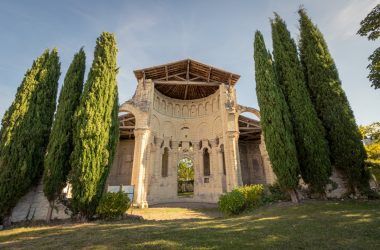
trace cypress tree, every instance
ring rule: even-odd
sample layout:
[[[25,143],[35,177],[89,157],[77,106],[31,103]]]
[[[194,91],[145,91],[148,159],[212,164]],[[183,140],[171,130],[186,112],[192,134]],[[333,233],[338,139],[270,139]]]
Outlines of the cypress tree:
[[[43,180],[44,188],[43,187],[44,193],[50,204],[50,208],[48,212],[47,219],[49,221],[51,217],[54,202],[57,198],[66,184],[68,174],[71,168],[69,161],[71,153],[73,149],[73,134],[72,136],[73,125],[72,118],[79,103],[81,93],[82,93],[85,68],[85,52],[81,49],[74,57],[73,61],[69,67],[65,77],[63,86],[60,93],[57,110],[53,124],[46,155],[45,155]]]
[[[112,163],[116,145],[118,138],[118,97],[116,77],[118,70],[116,64],[117,47],[114,35],[110,33],[103,32],[97,40],[94,55],[94,60],[88,75],[80,101],[80,103],[74,115],[74,148],[71,157],[71,163],[72,169],[70,175],[70,182],[72,183],[73,193],[72,205],[75,212],[79,213],[82,219],[90,218],[94,214],[104,189],[104,185]]]
[[[57,51],[54,49],[53,51],[45,50],[45,52],[33,62],[31,69],[27,71],[23,80],[17,91],[15,99],[5,114],[2,123],[0,145],[0,216],[4,218],[8,217],[19,199],[28,191],[31,186],[37,184],[43,171],[43,162],[45,151],[47,146],[56,103],[56,98],[58,85],[58,81],[60,74],[60,65]]]
[[[348,186],[352,192],[358,187],[360,183],[367,185],[368,183],[364,167],[364,162],[366,155],[361,138],[353,113],[341,84],[336,66],[330,54],[326,43],[322,34],[307,15],[304,9],[299,9],[300,21],[300,55],[309,92],[316,111],[325,128],[330,149],[330,158],[333,166],[343,171],[347,177],[348,181]]]
[[[260,108],[261,117],[260,121],[264,135],[266,146],[272,165],[273,170],[277,177],[277,180],[281,188],[289,192],[294,202],[298,201],[295,190],[298,185],[299,177],[299,167],[292,126],[290,116],[289,109],[286,103],[285,98],[277,82],[271,57],[269,53],[266,49],[263,37],[258,30],[255,35],[254,46],[255,73],[256,83],[256,91]]]
[[[303,180],[310,185],[312,190],[320,193],[324,193],[325,186],[329,181],[329,177],[331,174],[331,165],[329,157],[329,150],[325,135],[324,129],[319,119],[311,101],[304,78],[302,68],[298,56],[296,45],[289,32],[284,21],[275,12],[275,19],[271,21],[273,45],[273,55],[275,63],[276,74],[278,78],[278,82],[281,87],[290,110],[295,138],[301,173]]]

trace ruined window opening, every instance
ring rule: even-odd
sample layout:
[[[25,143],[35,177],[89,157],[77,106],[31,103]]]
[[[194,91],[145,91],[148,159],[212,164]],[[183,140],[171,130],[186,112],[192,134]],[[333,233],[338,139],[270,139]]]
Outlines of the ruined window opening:
[[[204,176],[210,176],[210,158],[209,153],[207,148],[205,148],[203,152],[203,162],[204,172]]]
[[[161,173],[162,177],[167,177],[168,175],[168,167],[169,155],[169,151],[167,147],[165,147],[164,152],[162,156],[162,169]]]
[[[221,145],[222,162],[223,172],[224,175],[226,175],[226,167],[225,156],[224,149],[224,145]]]
[[[177,192],[179,197],[191,197],[194,193],[194,169],[192,160],[186,157],[179,161],[177,169],[177,181],[178,185]]]

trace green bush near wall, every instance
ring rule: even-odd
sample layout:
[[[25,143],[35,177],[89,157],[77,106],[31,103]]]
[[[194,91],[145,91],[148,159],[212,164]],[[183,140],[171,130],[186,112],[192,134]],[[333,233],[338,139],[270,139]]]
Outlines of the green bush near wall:
[[[116,219],[122,217],[126,212],[130,206],[130,200],[126,193],[121,192],[113,193],[105,193],[102,197],[96,210],[97,214],[100,218],[105,219]]]
[[[258,185],[254,185],[244,186],[236,188],[230,192],[224,194],[220,196],[218,203],[218,207],[220,211],[226,214],[238,214],[244,211],[244,210],[253,208],[258,206],[262,204],[262,198],[264,194],[264,186],[260,184]]]

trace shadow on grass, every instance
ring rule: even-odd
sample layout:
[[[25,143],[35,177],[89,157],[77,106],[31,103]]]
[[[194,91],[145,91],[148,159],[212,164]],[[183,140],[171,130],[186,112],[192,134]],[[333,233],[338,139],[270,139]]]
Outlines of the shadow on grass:
[[[88,248],[137,249],[224,249],[259,249],[282,248],[295,249],[380,249],[379,233],[380,221],[379,201],[358,202],[348,201],[346,202],[310,202],[298,205],[282,207],[277,205],[266,207],[238,216],[213,219],[203,219],[156,221],[138,221],[104,222],[61,225],[50,227],[26,227],[0,231],[0,248],[33,248],[37,249],[46,248]]]

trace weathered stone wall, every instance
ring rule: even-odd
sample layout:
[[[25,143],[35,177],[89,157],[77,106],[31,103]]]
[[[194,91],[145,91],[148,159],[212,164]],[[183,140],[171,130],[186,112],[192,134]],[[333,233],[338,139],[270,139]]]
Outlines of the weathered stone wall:
[[[112,167],[110,173],[108,177],[106,186],[108,185],[112,186],[125,185],[131,185],[131,181],[133,162],[134,150],[135,140],[120,139],[117,148],[115,156]]]
[[[26,195],[21,198],[12,212],[11,221],[16,222],[28,220],[45,220],[48,212],[49,207],[49,203],[44,195],[42,182],[36,187],[32,188]],[[52,219],[63,219],[70,218],[70,215],[65,213],[65,206],[59,203],[55,205],[57,209],[53,209]]]
[[[244,185],[257,184],[266,184],[266,180],[265,175],[263,162],[259,147],[260,141],[239,141],[239,145],[240,163],[242,171],[242,179]]]
[[[223,171],[218,158],[218,146],[223,140],[223,130],[220,115],[221,106],[219,99],[220,95],[219,91],[208,97],[195,100],[179,100],[170,98],[163,95],[157,91],[154,92],[154,104],[151,113],[150,126],[155,142],[154,149],[151,148],[150,172],[145,173],[149,181],[147,196],[148,203],[152,204],[164,202],[176,202],[183,201],[184,198],[178,197],[177,192],[177,169],[179,161],[185,157],[189,158],[193,161],[195,174],[194,181],[194,194],[192,198],[185,198],[187,200],[203,202],[216,202],[222,191],[222,184],[220,175]],[[166,147],[169,151],[168,177],[161,177],[162,155]],[[203,171],[203,151],[207,148],[210,155],[210,176],[204,176]]]

